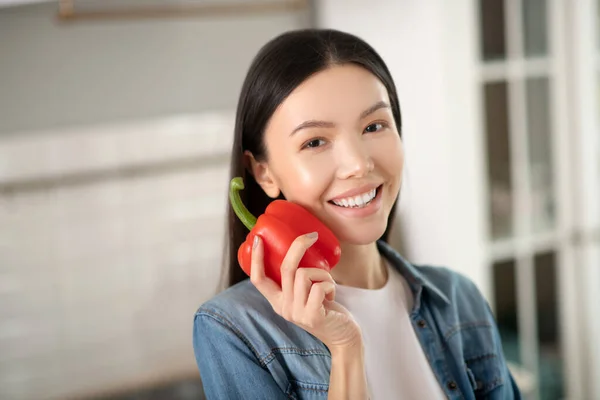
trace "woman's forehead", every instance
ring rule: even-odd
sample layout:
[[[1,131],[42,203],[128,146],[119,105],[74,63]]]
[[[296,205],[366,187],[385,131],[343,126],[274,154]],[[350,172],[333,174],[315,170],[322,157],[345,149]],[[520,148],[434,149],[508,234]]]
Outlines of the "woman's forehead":
[[[358,66],[348,64],[340,66],[331,67],[312,76],[302,83],[289,95],[275,112],[273,117],[295,126],[309,119],[321,120],[341,123],[345,121],[358,119],[363,112],[379,102],[385,102],[389,104],[388,94],[384,85],[371,73],[365,69]]]

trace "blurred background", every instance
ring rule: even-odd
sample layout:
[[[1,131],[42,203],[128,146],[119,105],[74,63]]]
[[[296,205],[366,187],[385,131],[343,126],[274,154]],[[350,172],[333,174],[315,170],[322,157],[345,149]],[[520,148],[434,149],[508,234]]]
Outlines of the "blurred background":
[[[286,30],[310,27],[335,28],[357,34],[374,46],[387,62],[397,83],[403,116],[406,166],[394,244],[412,262],[446,265],[473,278],[488,299],[498,319],[507,359],[527,399],[600,399],[600,272],[600,6],[596,0],[316,0],[312,1],[204,0],[96,0],[66,1],[0,0],[0,399],[136,399],[204,399],[191,345],[192,321],[195,310],[216,292],[220,275],[229,152],[237,97],[247,68],[261,45]]]

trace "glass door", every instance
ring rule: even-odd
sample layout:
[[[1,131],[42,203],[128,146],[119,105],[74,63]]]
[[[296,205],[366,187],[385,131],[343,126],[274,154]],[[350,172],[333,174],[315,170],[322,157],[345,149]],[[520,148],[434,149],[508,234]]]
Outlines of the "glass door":
[[[525,399],[563,399],[567,393],[567,379],[565,372],[564,324],[562,320],[562,300],[566,295],[561,279],[570,253],[569,230],[563,215],[569,204],[563,201],[565,159],[559,148],[561,133],[567,111],[557,99],[562,89],[566,72],[562,69],[559,45],[555,39],[560,29],[554,18],[558,14],[556,2],[548,0],[479,0],[480,83],[486,148],[489,225],[489,266],[491,270],[492,303],[500,328],[505,354],[515,371],[520,372]]]

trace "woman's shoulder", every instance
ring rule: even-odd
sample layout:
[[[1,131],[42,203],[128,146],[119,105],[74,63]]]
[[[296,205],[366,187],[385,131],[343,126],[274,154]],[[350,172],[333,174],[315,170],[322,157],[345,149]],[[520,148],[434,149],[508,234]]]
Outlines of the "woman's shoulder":
[[[230,322],[241,319],[245,316],[251,315],[255,316],[260,315],[271,317],[275,314],[270,304],[248,279],[246,279],[226,289],[204,302],[196,311],[196,315],[205,315],[226,320]]]
[[[276,313],[271,305],[267,300],[248,279],[247,279],[223,291],[202,304],[195,313],[195,325],[204,325],[205,332],[211,326],[220,331],[224,328],[228,331],[254,347],[261,356],[272,353],[273,349],[294,347],[309,348],[321,347],[320,343],[311,335],[303,329],[288,321]]]
[[[445,266],[427,265],[413,265],[427,281],[434,285],[442,291],[449,295],[453,294],[457,291],[474,295],[481,295],[477,286],[471,278],[462,273]]]
[[[444,266],[419,265],[414,267],[420,271],[424,278],[451,299],[457,296],[465,296],[471,298],[483,298],[483,297],[478,287],[472,279],[465,274]]]
[[[419,272],[424,287],[438,299],[442,299],[438,310],[445,321],[453,329],[457,326],[482,325],[493,326],[495,323],[492,311],[487,300],[479,288],[473,280],[464,274],[451,269],[447,267],[433,266],[428,265],[426,266],[413,266]]]
[[[378,242],[379,248],[382,252],[403,276],[410,283],[417,283],[423,286],[433,294],[443,300],[450,302],[453,300],[464,299],[476,300],[480,301],[483,297],[475,283],[467,276],[448,267],[429,264],[418,264],[411,262],[406,259],[397,251],[388,244],[383,242]]]
[[[295,392],[304,388],[307,393],[325,393],[328,386],[331,356],[326,346],[311,334],[275,313],[271,305],[248,279],[225,290],[204,303],[198,309],[194,317],[193,344],[196,359],[204,382],[208,382],[208,390],[215,394],[222,393],[221,398],[280,398],[286,392],[291,399]]]

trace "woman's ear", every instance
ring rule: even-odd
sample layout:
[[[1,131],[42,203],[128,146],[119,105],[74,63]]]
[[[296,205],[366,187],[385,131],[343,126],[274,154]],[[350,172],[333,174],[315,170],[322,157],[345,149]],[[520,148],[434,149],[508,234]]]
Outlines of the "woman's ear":
[[[246,150],[244,153],[244,163],[247,170],[251,173],[255,180],[269,197],[276,198],[280,195],[280,189],[267,162],[265,161],[258,161],[251,152]]]

